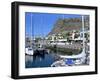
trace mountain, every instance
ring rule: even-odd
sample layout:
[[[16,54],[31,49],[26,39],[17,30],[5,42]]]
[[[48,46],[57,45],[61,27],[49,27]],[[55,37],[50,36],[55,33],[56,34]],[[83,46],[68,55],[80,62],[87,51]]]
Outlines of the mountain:
[[[81,18],[71,18],[61,19],[62,18],[58,19],[54,25],[53,30],[52,28],[51,33],[50,31],[48,35],[56,34],[66,31],[79,30],[83,29],[82,28],[82,22]],[[89,29],[89,17],[88,16],[84,18],[85,28],[85,29]]]

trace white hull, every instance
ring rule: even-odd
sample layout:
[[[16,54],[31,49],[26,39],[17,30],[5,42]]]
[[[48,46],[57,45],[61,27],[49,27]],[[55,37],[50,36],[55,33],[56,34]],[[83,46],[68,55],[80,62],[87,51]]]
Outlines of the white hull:
[[[80,65],[83,64],[85,62],[85,60],[86,59],[85,56],[87,55],[85,53],[83,49],[82,53],[78,54],[78,55],[71,55],[71,56],[67,56],[67,55],[64,56],[64,55],[60,55],[61,58],[63,58],[63,60],[60,60],[53,63],[51,66],[51,67],[59,67],[60,66],[61,67],[61,66],[68,66],[68,64],[65,63],[65,60],[67,61],[67,59],[72,59],[72,60],[74,64],[71,65]],[[73,60],[73,59],[76,59],[76,60]],[[66,59],[64,60],[64,59]]]
[[[72,58],[73,59],[82,58],[86,56],[85,51],[83,49],[82,53],[81,53],[77,55],[70,55],[72,56],[68,55],[60,55],[60,57],[65,58]]]
[[[31,48],[25,48],[25,53],[28,55],[33,55],[34,54],[34,50]]]
[[[78,65],[84,63],[86,58],[86,54],[84,48],[82,52],[83,53],[81,53],[77,55],[73,55],[69,56],[65,55],[67,56],[60,55],[61,58],[70,59],[68,58],[72,59],[76,59],[74,63],[74,64]]]

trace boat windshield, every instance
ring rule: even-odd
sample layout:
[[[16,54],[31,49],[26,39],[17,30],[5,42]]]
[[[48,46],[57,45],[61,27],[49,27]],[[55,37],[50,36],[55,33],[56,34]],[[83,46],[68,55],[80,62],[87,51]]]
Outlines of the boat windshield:
[[[32,50],[32,48],[27,49],[30,50]]]

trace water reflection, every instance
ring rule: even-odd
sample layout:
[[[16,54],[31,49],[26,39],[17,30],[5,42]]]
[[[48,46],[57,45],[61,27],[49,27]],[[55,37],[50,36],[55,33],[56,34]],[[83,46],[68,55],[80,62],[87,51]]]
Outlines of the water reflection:
[[[56,60],[55,58],[55,54],[54,53],[50,51],[47,52],[43,51],[45,52],[36,51],[33,56],[27,55],[25,55],[25,64],[26,68],[30,68],[39,67],[50,67],[52,63]],[[56,58],[57,58],[57,57],[56,56]]]
[[[78,64],[76,65],[80,65],[80,64],[78,63],[81,63],[81,65],[82,65],[87,64],[89,64],[89,56],[85,61],[87,62],[84,63],[78,62],[80,61],[80,59],[75,58],[77,59],[69,59],[71,58],[67,59],[64,59],[59,56],[60,55],[65,55],[65,53],[58,52],[55,50],[53,51],[49,50],[45,51],[45,50],[40,51],[36,50],[34,54],[35,55],[25,55],[25,67],[28,68],[32,68],[45,67],[51,67],[51,65],[57,61],[58,63],[58,61],[62,63],[61,64],[65,63],[65,67],[67,63],[67,65],[75,65],[72,63]],[[63,62],[60,61],[63,60]],[[82,58],[81,60],[82,61]]]
[[[46,54],[48,53],[39,52],[37,49],[33,56],[33,61],[36,62],[34,61],[38,58],[41,60],[45,59],[45,54]]]

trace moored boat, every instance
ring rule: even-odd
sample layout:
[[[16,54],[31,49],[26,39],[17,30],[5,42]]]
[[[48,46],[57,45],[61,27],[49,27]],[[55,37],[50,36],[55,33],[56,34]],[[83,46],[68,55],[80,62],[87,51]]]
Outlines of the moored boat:
[[[28,48],[25,48],[25,54],[29,55],[33,55],[34,54],[34,50],[30,47],[26,47]]]

